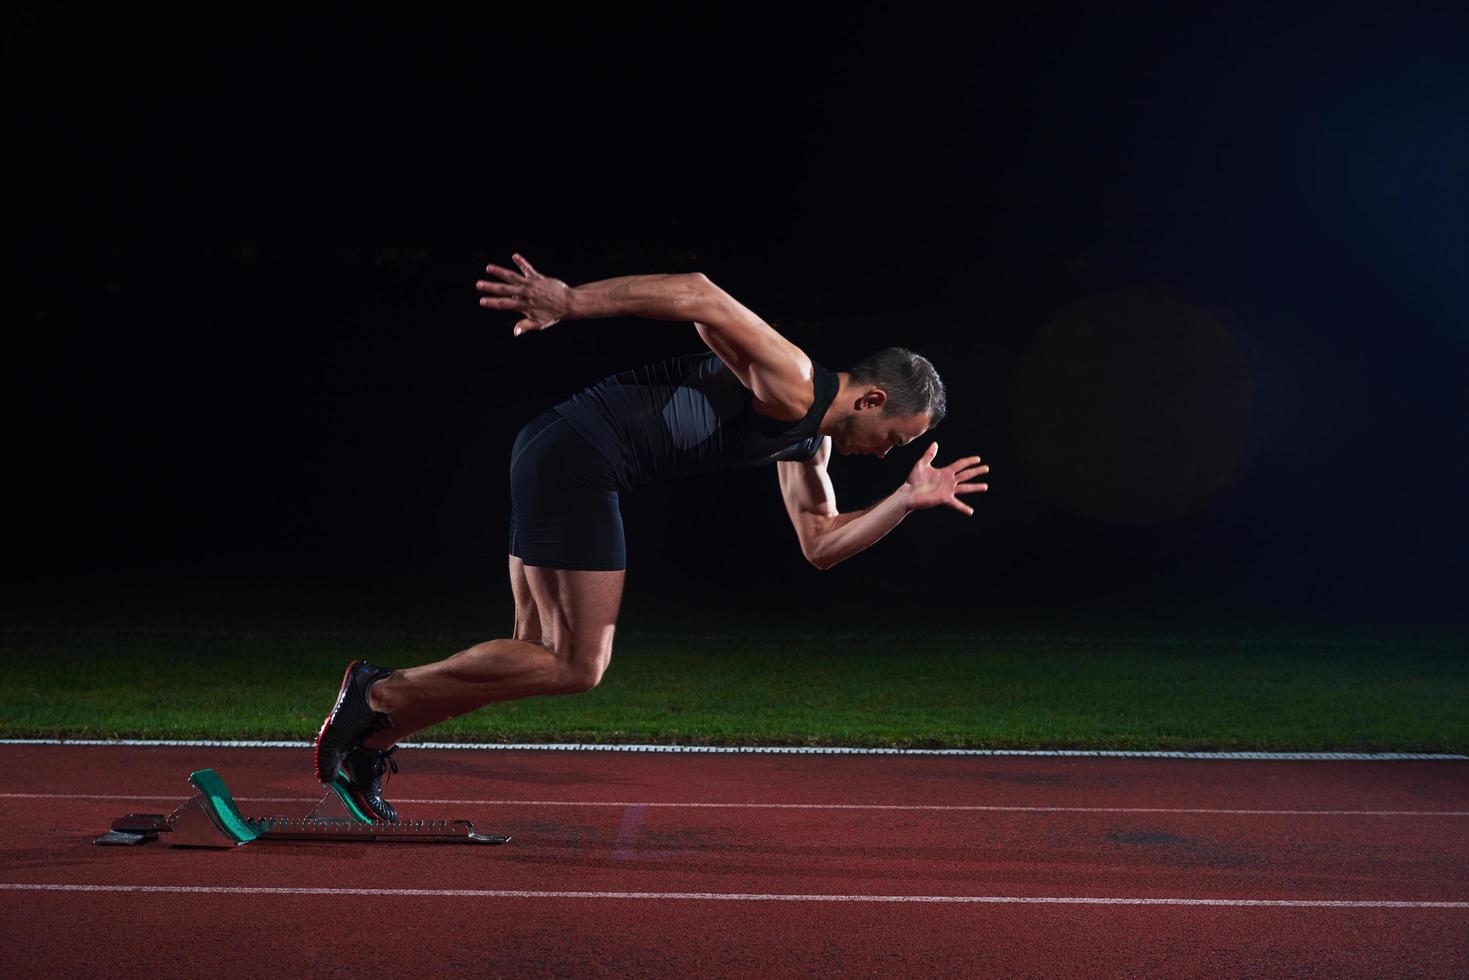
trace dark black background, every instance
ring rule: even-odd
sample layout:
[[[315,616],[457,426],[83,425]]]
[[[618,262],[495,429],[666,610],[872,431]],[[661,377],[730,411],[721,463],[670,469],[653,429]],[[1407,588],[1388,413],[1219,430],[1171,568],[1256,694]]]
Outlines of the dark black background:
[[[803,563],[770,469],[670,481],[624,497],[631,604],[822,610],[974,622],[1078,612],[1401,623],[1462,622],[1469,523],[1464,516],[1469,314],[1469,70],[1464,19],[1451,5],[1199,10],[1042,7],[970,17],[904,4],[867,4],[820,16],[795,6],[580,8],[533,4],[427,15],[355,9],[84,13],[36,4],[8,14],[3,61],[8,178],[5,325],[7,594],[39,601],[253,589],[277,596],[369,595],[375,603],[466,589],[504,601],[508,447],[526,419],[612,371],[702,346],[689,325],[624,319],[563,323],[542,334],[512,339],[513,315],[478,309],[473,280],[515,250],[569,283],[646,272],[703,271],[834,371],[885,345],[905,345],[931,358],[950,390],[939,461],[977,452],[994,468],[973,519],[947,509],[915,514],[872,550],[822,575]],[[831,468],[843,510],[869,505],[902,481],[927,439],[885,459],[838,458]]]

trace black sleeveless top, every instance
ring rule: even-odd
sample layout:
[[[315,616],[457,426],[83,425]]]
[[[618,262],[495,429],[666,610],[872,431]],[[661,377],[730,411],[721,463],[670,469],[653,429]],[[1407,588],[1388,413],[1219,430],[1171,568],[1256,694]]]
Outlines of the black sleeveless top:
[[[816,430],[840,387],[837,375],[812,362],[814,401],[808,413],[797,421],[782,421],[757,414],[753,409],[753,394],[716,354],[708,353],[680,356],[613,374],[553,407],[612,464],[621,489],[630,490],[647,481],[701,473],[717,469],[758,467],[778,460],[795,461],[809,459],[819,449],[823,436]]]

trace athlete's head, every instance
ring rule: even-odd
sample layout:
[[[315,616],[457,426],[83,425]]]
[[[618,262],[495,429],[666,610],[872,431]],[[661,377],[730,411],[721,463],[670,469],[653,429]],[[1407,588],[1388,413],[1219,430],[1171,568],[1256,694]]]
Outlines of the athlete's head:
[[[864,359],[847,372],[837,398],[837,414],[833,421],[833,443],[838,452],[848,454],[872,454],[882,459],[892,448],[912,441],[939,424],[946,412],[945,388],[932,364],[924,357],[904,348],[892,347],[878,352]]]

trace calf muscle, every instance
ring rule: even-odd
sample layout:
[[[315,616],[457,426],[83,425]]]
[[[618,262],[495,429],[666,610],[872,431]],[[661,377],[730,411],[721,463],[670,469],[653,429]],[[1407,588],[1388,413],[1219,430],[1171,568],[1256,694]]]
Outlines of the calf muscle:
[[[625,573],[528,567],[512,556],[510,572],[517,603],[516,632],[538,637],[496,639],[477,644],[436,663],[401,669],[369,689],[369,706],[388,714],[394,724],[363,743],[381,750],[414,732],[494,702],[540,695],[561,695],[585,691],[597,685],[608,666]]]

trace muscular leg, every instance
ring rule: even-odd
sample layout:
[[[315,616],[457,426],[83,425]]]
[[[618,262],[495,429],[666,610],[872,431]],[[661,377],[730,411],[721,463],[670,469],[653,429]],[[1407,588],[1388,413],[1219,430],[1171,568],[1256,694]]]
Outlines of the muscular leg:
[[[515,639],[542,644],[543,634],[537,605],[531,589],[523,561],[515,555],[509,555],[509,574],[515,607],[514,634]]]
[[[363,743],[373,748],[383,749],[415,731],[493,702],[538,695],[578,693],[596,686],[610,661],[615,623],[620,607],[625,571],[565,570],[523,565],[518,557],[510,556],[510,574],[516,601],[515,638],[490,640],[471,647],[439,662],[401,670],[369,689],[369,706],[389,714],[394,725]]]

